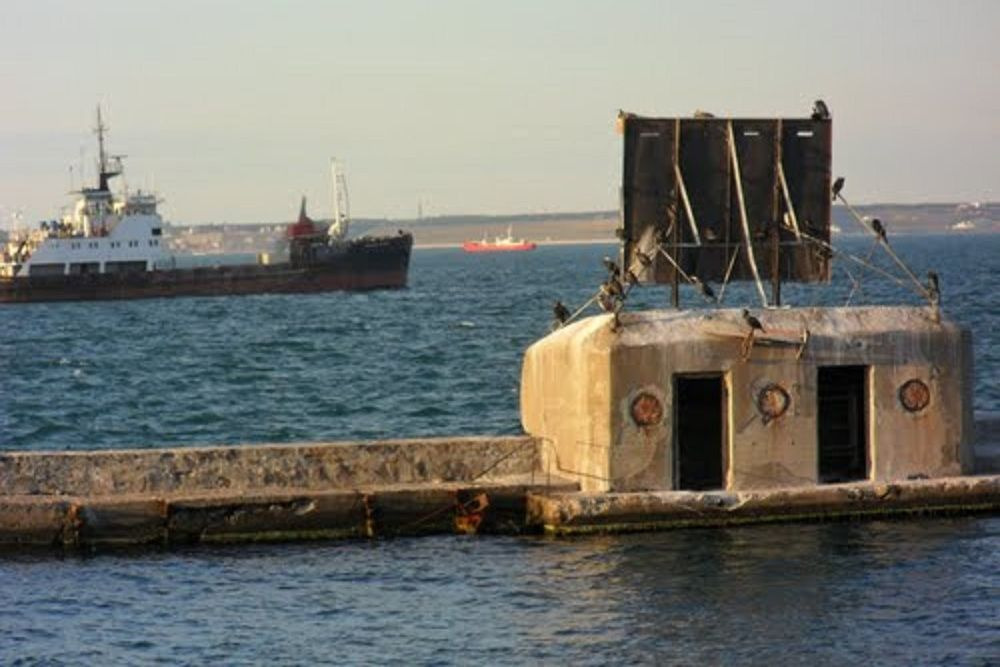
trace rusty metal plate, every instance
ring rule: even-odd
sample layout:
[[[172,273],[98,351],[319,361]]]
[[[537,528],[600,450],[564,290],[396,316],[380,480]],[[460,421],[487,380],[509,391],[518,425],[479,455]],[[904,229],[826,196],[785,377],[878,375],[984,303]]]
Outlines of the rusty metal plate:
[[[662,421],[663,415],[663,407],[659,399],[651,393],[647,392],[642,392],[632,400],[630,411],[633,420],[639,427],[653,426],[658,424]]]
[[[797,236],[786,222],[789,200],[801,232],[825,244],[830,241],[831,193],[831,121],[827,119],[791,118],[742,119],[717,118],[650,118],[628,115],[624,117],[624,149],[622,197],[626,265],[635,266],[637,251],[653,255],[653,264],[638,275],[644,282],[667,283],[674,281],[674,265],[657,253],[648,252],[660,241],[685,272],[707,281],[722,281],[736,252],[732,280],[752,279],[741,212],[745,212],[749,235],[761,279],[769,279],[776,273],[783,281],[824,282],[830,279],[829,253],[816,252],[820,245]],[[782,171],[789,191],[786,201],[780,181]],[[742,188],[743,203],[741,207],[737,181]]]
[[[930,390],[926,383],[918,379],[911,379],[900,386],[898,393],[900,402],[905,409],[910,412],[919,412],[926,408],[930,401]]]
[[[768,423],[782,416],[787,410],[790,405],[791,399],[788,393],[782,386],[772,383],[763,388],[758,394],[757,399],[757,407],[762,416],[764,423]]]

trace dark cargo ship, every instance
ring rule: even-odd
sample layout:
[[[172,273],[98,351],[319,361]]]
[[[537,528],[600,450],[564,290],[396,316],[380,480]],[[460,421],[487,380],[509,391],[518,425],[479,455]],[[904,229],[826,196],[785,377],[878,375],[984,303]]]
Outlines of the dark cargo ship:
[[[334,220],[328,227],[307,218],[304,197],[297,222],[287,227],[288,259],[274,264],[265,255],[255,264],[238,264],[182,269],[183,258],[169,252],[155,195],[139,192],[117,196],[110,191],[110,180],[122,173],[121,159],[104,153],[104,127],[98,110],[99,180],[95,188],[83,188],[72,212],[59,221],[41,222],[36,230],[12,235],[0,253],[0,303],[276,293],[302,293],[341,290],[363,290],[406,287],[413,237],[407,232],[386,236],[347,238],[349,219],[344,178],[334,163]]]

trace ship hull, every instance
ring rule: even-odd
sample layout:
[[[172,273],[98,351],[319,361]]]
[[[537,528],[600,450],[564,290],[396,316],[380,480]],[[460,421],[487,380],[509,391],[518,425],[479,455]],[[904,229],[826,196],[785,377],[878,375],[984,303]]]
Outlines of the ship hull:
[[[345,243],[337,255],[319,260],[269,265],[234,265],[214,267],[159,270],[132,273],[19,277],[0,280],[0,303],[132,299],[164,297],[311,293],[344,290],[365,290],[406,288],[412,237],[409,233],[394,237],[358,240]]]

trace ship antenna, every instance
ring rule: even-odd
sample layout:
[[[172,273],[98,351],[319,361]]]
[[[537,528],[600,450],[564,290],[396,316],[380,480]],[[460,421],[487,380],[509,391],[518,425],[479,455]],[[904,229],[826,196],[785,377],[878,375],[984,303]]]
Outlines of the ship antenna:
[[[97,134],[99,143],[99,158],[100,190],[106,190],[108,184],[106,174],[107,158],[104,146],[104,134],[107,129],[102,120],[100,104],[97,107],[97,124],[95,128],[95,133]]]
[[[116,162],[113,168],[108,161],[109,157],[106,153],[104,145],[104,135],[110,129],[103,123],[100,105],[97,105],[97,124],[94,130],[98,137],[99,147],[99,189],[103,191],[109,190],[109,179],[122,173],[121,160],[124,155],[109,156]]]

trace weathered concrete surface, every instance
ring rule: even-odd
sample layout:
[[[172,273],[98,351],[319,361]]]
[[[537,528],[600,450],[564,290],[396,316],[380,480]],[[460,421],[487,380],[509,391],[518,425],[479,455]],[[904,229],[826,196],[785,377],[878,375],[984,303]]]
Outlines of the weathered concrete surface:
[[[686,491],[614,493],[579,492],[530,495],[528,503],[528,521],[543,527],[547,532],[561,534],[634,531],[766,522],[817,520],[913,513],[925,514],[953,512],[997,511],[1000,507],[1000,475],[944,478],[887,483],[870,482],[751,491],[690,492]]]
[[[484,436],[362,442],[313,443],[306,444],[67,452],[34,452],[0,453],[0,495],[41,495],[96,496],[135,494],[186,494],[227,490],[233,493],[258,489],[288,488],[326,490],[386,485],[449,482],[527,474],[536,468],[536,441],[529,437]]]
[[[0,455],[0,547],[98,548],[143,545],[317,539],[446,533],[520,532],[526,530],[526,497],[530,491],[576,490],[579,485],[537,473],[537,441],[529,437],[466,437],[373,442],[175,449],[77,452],[9,453]]]
[[[704,524],[822,518],[847,514],[997,509],[997,477],[915,481],[896,484],[827,485],[800,489],[763,489],[746,492],[579,494],[579,483],[537,469],[537,450],[545,445],[531,438],[450,438],[446,439],[342,444],[0,455],[0,548],[98,549],[135,546],[351,538],[452,533],[511,534],[548,528],[554,531],[630,530]],[[335,465],[337,474],[308,469],[310,465]],[[985,425],[980,434],[998,432]]]
[[[422,484],[335,490],[297,489],[264,489],[251,492],[219,492],[196,495],[67,497],[43,496],[0,496],[0,548],[32,548],[88,549],[112,547],[354,538],[451,533],[518,533],[533,529],[525,523],[527,497],[532,493],[571,491],[579,488],[575,483],[530,475],[520,475],[483,482]]]
[[[677,375],[721,374],[727,390],[723,449],[725,489],[790,488],[818,482],[817,376],[819,366],[867,366],[869,480],[886,481],[920,476],[945,477],[971,473],[974,468],[972,412],[972,354],[970,333],[951,322],[935,320],[928,309],[907,307],[866,307],[757,310],[766,332],[755,335],[746,355],[749,331],[738,310],[692,311],[649,311],[622,314],[622,330],[611,332],[611,315],[587,318],[555,332],[528,348],[522,372],[521,410],[523,429],[541,440],[541,468],[578,480],[587,491],[629,491],[670,490],[676,487],[674,452],[674,383]],[[788,409],[775,419],[765,418],[757,401],[763,388],[777,385],[788,394]],[[930,404],[914,413],[905,410],[899,397],[900,387],[909,380],[919,380],[929,389]],[[631,415],[632,402],[643,396],[653,396],[662,408],[660,419],[640,426]]]

